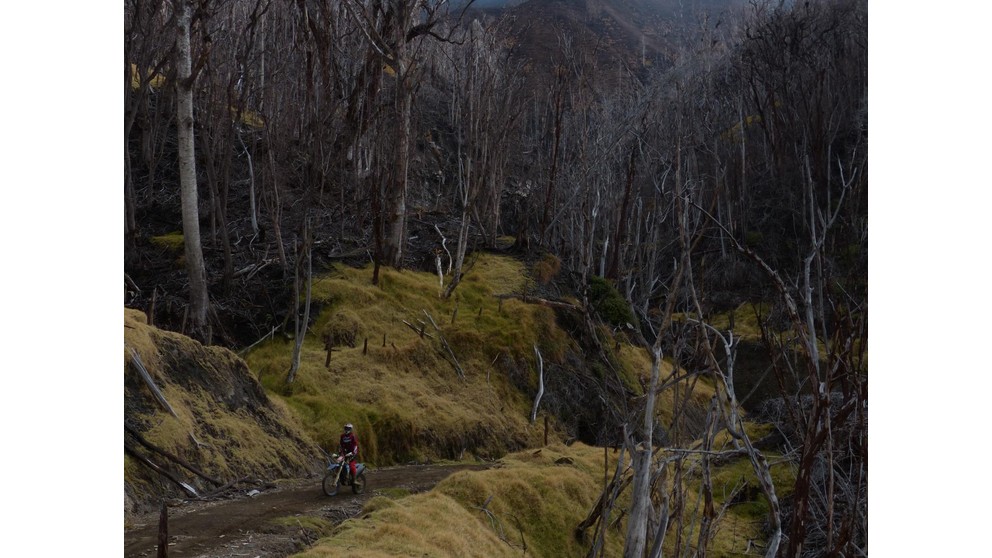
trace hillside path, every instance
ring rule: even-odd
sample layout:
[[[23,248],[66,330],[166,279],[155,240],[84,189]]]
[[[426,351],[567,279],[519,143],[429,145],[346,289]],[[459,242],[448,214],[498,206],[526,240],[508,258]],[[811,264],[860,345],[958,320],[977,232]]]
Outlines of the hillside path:
[[[360,513],[365,503],[383,488],[400,488],[415,493],[429,490],[445,477],[457,471],[486,469],[488,465],[413,465],[368,470],[368,485],[365,494],[355,495],[347,487],[334,497],[326,497],[321,490],[321,477],[288,482],[277,488],[267,489],[250,498],[244,489],[237,499],[208,502],[193,501],[169,509],[168,525],[169,541],[168,556],[186,558],[282,558],[304,550],[314,542],[312,535],[302,528],[282,527],[272,523],[274,519],[303,515],[323,518],[337,524]],[[155,558],[157,551],[159,513],[138,516],[124,533],[124,558]]]

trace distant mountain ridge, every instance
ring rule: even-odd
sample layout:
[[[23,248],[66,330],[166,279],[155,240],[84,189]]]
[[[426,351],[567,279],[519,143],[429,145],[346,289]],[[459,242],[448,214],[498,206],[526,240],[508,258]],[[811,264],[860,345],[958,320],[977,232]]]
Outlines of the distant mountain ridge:
[[[653,68],[665,68],[672,62],[683,36],[699,26],[705,17],[709,17],[708,27],[714,27],[721,18],[728,19],[743,2],[739,0],[709,0],[684,2],[677,0],[500,0],[484,0],[473,3],[473,9],[498,17],[508,17],[511,23],[511,44],[516,56],[531,72],[542,72],[564,61],[566,57],[561,44],[566,38],[571,44],[572,53],[596,64],[598,73],[616,74],[615,70],[624,68],[638,76]]]

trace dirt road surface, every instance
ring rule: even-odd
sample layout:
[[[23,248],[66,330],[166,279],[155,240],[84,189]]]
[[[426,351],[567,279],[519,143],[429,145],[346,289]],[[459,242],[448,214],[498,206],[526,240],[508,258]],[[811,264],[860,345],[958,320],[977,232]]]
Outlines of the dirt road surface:
[[[301,551],[314,543],[317,536],[300,522],[295,527],[277,523],[272,520],[302,516],[319,517],[336,524],[360,513],[366,501],[385,488],[405,489],[412,493],[427,491],[444,478],[457,471],[485,469],[485,465],[416,465],[371,470],[367,473],[368,485],[365,494],[355,495],[346,487],[334,497],[324,496],[319,478],[285,482],[249,497],[243,489],[235,499],[210,502],[189,502],[169,508],[168,527],[169,541],[168,556],[187,558],[282,558]],[[124,558],[156,557],[159,525],[159,513],[136,517],[124,533]]]

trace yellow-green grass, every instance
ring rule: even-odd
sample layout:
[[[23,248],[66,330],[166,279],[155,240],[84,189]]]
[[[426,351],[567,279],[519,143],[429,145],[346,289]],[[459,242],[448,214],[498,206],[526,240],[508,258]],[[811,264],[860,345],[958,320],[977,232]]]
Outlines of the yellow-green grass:
[[[246,110],[239,110],[234,107],[229,107],[232,116],[243,124],[257,129],[261,129],[265,127],[265,121],[261,114],[254,111]],[[165,75],[153,72],[152,69],[145,70],[144,83],[152,89],[160,89],[167,83]],[[142,86],[142,78],[136,64],[131,63],[131,89],[137,92]]]
[[[413,496],[396,502],[391,506],[377,510],[364,518],[345,521],[332,537],[318,541],[315,546],[298,556],[348,558],[373,558],[403,556],[458,557],[485,557],[520,556],[519,550],[512,550],[491,531],[486,530],[471,513],[453,499],[440,493],[432,492]]]
[[[511,299],[501,302],[494,295],[522,291],[528,278],[525,267],[514,259],[482,254],[475,258],[453,297],[445,301],[436,274],[382,268],[379,287],[371,284],[372,269],[337,268],[334,273],[314,280],[312,297],[324,308],[303,344],[300,369],[293,385],[285,384],[293,343],[276,340],[258,347],[247,358],[265,387],[285,398],[322,447],[333,450],[343,422],[354,423],[364,448],[365,459],[377,464],[415,460],[461,458],[463,449],[475,447],[488,456],[499,456],[511,449],[536,444],[541,434],[527,422],[532,396],[515,387],[498,361],[505,356],[525,369],[535,393],[538,386],[533,346],[537,344],[546,362],[562,364],[571,340],[557,325],[552,309]],[[341,315],[355,315],[361,324],[355,348],[344,345],[334,347],[329,367],[325,367],[327,353],[318,333],[330,329],[330,321]],[[462,381],[426,312],[435,320],[466,376]]]
[[[218,399],[218,393],[205,391],[204,385],[229,386],[231,390],[243,389],[241,385],[252,381],[244,362],[231,351],[218,347],[205,347],[187,337],[148,326],[143,313],[132,309],[124,309],[125,417],[152,444],[195,464],[215,478],[226,480],[250,473],[276,478],[300,474],[313,468],[316,450],[296,417],[282,401],[272,399],[238,408]],[[138,354],[145,368],[175,413],[171,414],[158,403],[135,371],[131,349]],[[140,492],[149,488],[146,471],[129,456],[125,456],[125,479]],[[185,378],[183,374],[197,374],[200,380]],[[194,366],[195,372],[176,367]]]
[[[154,245],[175,252],[182,252],[184,249],[184,234],[180,231],[175,231],[164,235],[150,237],[150,242]]]
[[[707,546],[709,556],[741,556],[748,547],[748,540],[763,542],[766,538],[764,529],[768,522],[770,509],[767,498],[761,490],[751,462],[747,457],[742,457],[715,468],[711,478],[713,489],[714,508],[718,514],[736,487],[742,487],[737,500],[732,502],[714,526],[712,537]],[[764,456],[773,464],[771,468],[772,478],[779,501],[790,493],[795,481],[794,473],[787,464],[777,461],[781,456],[776,453],[769,453]],[[691,505],[690,514],[699,517],[702,511],[702,500],[700,496],[701,483],[698,478],[688,484],[688,495],[687,502]],[[694,548],[698,543],[698,527],[689,541]]]
[[[262,345],[247,357],[262,383],[297,412],[316,442],[329,451],[335,447],[343,422],[354,422],[363,446],[364,458],[377,466],[400,462],[464,458],[466,449],[476,447],[476,455],[495,458],[510,450],[537,445],[544,433],[527,422],[537,384],[537,366],[533,348],[537,345],[546,364],[564,365],[567,351],[582,351],[558,325],[552,308],[511,299],[500,300],[496,295],[523,292],[531,281],[527,268],[515,259],[489,254],[474,256],[454,296],[446,300],[440,296],[442,290],[436,274],[382,268],[378,287],[371,284],[372,269],[340,267],[314,281],[312,298],[322,309],[303,344],[300,369],[293,384],[285,384],[293,343],[278,339]],[[608,328],[599,332],[606,348],[612,354],[620,379],[637,394],[650,377],[651,359],[645,350],[622,341],[616,344]],[[337,322],[358,322],[355,346],[335,345],[328,368],[322,332],[333,330]],[[656,409],[666,425],[671,422],[675,389],[661,393]],[[461,380],[425,310],[435,320],[466,376]],[[697,382],[691,400],[694,405],[705,406],[713,390],[703,381]],[[671,365],[664,363],[662,378],[671,374]]]
[[[721,331],[726,331],[730,329],[730,318],[732,313],[734,320],[733,332],[736,339],[748,343],[763,343],[761,326],[759,320],[767,318],[771,311],[770,306],[764,303],[760,304],[744,303],[732,311],[711,316],[707,318],[707,323]],[[774,340],[796,356],[807,354],[807,347],[798,340],[794,334],[788,331],[773,332],[769,332]],[[829,350],[824,340],[818,337],[816,343],[820,361],[825,363],[829,356]],[[677,321],[686,319],[687,315],[681,314],[672,318]],[[723,356],[723,347],[715,347],[718,355]],[[860,347],[860,343],[855,346]]]
[[[574,537],[575,526],[584,519],[601,493],[603,477],[603,449],[577,444],[569,447],[555,444],[536,452],[529,450],[508,455],[502,462],[502,467],[483,471],[454,473],[430,492],[396,500],[377,498],[368,503],[361,518],[344,522],[334,534],[300,556],[312,557],[335,556],[374,556],[493,557],[520,556],[525,545],[529,556],[581,556],[586,547]],[[622,537],[610,530],[606,543],[607,555],[618,555],[622,548]],[[611,453],[609,466],[614,468],[616,455]]]
[[[762,333],[759,318],[767,318],[770,312],[770,306],[766,304],[743,303],[732,311],[712,316],[708,319],[708,323],[718,330],[725,331],[730,328],[730,318],[732,313],[734,320],[734,335],[738,338],[751,341],[760,341]]]
[[[712,381],[705,377],[697,377],[677,383],[658,393],[655,405],[656,413],[661,424],[667,428],[671,426],[674,419],[677,398],[680,402],[685,402],[687,390],[691,391],[688,398],[688,403],[700,409],[705,409],[715,392]],[[623,380],[636,394],[643,395],[644,389],[650,382],[652,366],[652,357],[645,349],[625,343],[620,343],[620,349],[613,352],[620,365],[619,370]],[[674,366],[670,360],[663,359],[659,371],[659,383],[664,384],[673,377]],[[685,375],[685,370],[681,369],[678,375]]]
[[[525,545],[528,555],[540,557],[581,556],[588,550],[591,528],[583,541],[575,536],[575,527],[584,519],[602,492],[604,476],[603,449],[577,444],[568,447],[555,443],[538,451],[528,450],[507,455],[499,468],[482,471],[464,471],[453,474],[428,493],[398,499],[376,496],[366,504],[360,517],[344,523],[300,557],[345,556],[427,556],[438,557],[475,556],[520,556]],[[736,498],[714,525],[707,553],[714,556],[738,556],[744,553],[749,539],[760,543],[765,537],[762,530],[770,507],[761,492],[749,458],[741,457],[713,468],[711,475],[715,510],[719,511],[739,487]],[[685,521],[681,540],[692,547],[696,546],[702,503],[700,495],[699,454],[691,454],[684,462]],[[778,454],[767,454],[779,498],[785,496],[795,479],[789,466],[777,462]],[[621,555],[626,524],[622,521],[607,531],[606,555]],[[629,487],[619,500],[610,519],[612,525],[629,505]],[[676,523],[671,525],[666,542],[666,555],[674,553]],[[730,449],[729,438],[723,432],[716,437],[715,449]],[[607,472],[612,475],[618,454],[610,450],[607,455]],[[757,439],[766,431],[749,423],[748,434]],[[672,490],[673,476],[670,466],[666,490]]]
[[[408,496],[412,494],[411,490],[406,488],[395,488],[386,488],[375,490],[377,496],[389,499],[394,500]]]
[[[381,269],[380,286],[371,286],[371,269],[340,268],[315,281],[313,298],[323,309],[312,331],[329,331],[332,319],[347,322],[356,317],[360,325],[355,347],[335,346],[329,369],[324,367],[326,353],[317,333],[306,338],[299,377],[290,387],[283,384],[293,343],[274,340],[252,353],[249,360],[268,388],[284,396],[322,446],[333,448],[343,421],[354,422],[363,441],[366,459],[379,464],[409,460],[458,458],[460,446],[474,446],[487,455],[500,454],[511,447],[537,447],[542,433],[526,422],[537,380],[532,345],[537,344],[546,362],[563,363],[566,350],[580,351],[558,326],[551,309],[507,298],[501,306],[495,295],[525,291],[529,282],[527,270],[516,260],[485,254],[476,258],[451,301],[442,299],[436,274]],[[366,504],[362,518],[347,521],[304,556],[518,556],[525,544],[534,556],[580,556],[588,548],[574,538],[574,529],[601,494],[603,479],[603,450],[578,444],[568,447],[554,443],[536,453],[531,449],[505,456],[497,470],[455,473],[430,493],[413,495],[379,493]],[[640,395],[651,374],[651,358],[648,352],[604,330],[598,331],[622,381]],[[760,504],[741,503],[731,507],[717,527],[712,548],[731,548],[741,532],[760,540]],[[696,407],[704,410],[715,391],[710,379],[696,377],[660,393],[656,406],[660,421],[668,427],[673,420],[676,397]],[[512,385],[504,370],[492,362],[502,355],[529,368],[532,389],[528,394]],[[434,318],[467,374],[463,383],[446,358],[436,332],[422,311],[426,309]],[[738,460],[713,475],[716,483],[748,476],[749,462]],[[621,553],[623,523],[607,537],[609,555]],[[434,339],[422,338],[402,321],[424,328]],[[662,380],[672,376],[674,366],[666,360],[661,369]],[[612,519],[617,519],[630,498],[624,494]],[[698,492],[698,480],[690,476],[686,485]],[[610,475],[618,454],[609,453]],[[572,464],[554,463],[566,455]],[[368,354],[363,354],[363,341],[368,338]],[[728,443],[723,433],[716,443]],[[457,319],[451,321],[457,303]]]
[[[733,316],[733,332],[735,339],[753,342],[762,342],[762,332],[760,320],[767,320],[772,308],[766,303],[757,304],[746,302],[731,311],[706,317],[706,322],[714,328],[723,332],[730,330],[731,316]],[[696,315],[678,314],[672,317],[674,321],[684,321],[690,319],[698,319]],[[794,336],[779,332],[772,332],[773,335],[779,335],[783,341]],[[716,347],[718,354],[722,354],[722,347]]]
[[[711,478],[714,512],[719,514],[727,502],[731,503],[713,525],[707,547],[707,554],[719,557],[739,556],[745,553],[749,539],[760,543],[766,539],[764,528],[769,518],[770,504],[762,491],[750,459],[743,455],[712,467]],[[683,541],[694,549],[698,545],[699,525],[704,505],[701,474],[702,454],[690,453],[683,462],[685,517],[692,519],[684,522]],[[793,468],[775,452],[765,452],[764,456],[770,465],[770,471],[779,501],[790,494],[795,481]],[[745,431],[754,442],[772,431],[771,425],[751,423],[745,423]],[[724,430],[715,435],[712,451],[732,451],[734,447],[729,434]],[[675,532],[670,531],[665,543],[665,555],[674,554]],[[670,464],[667,484],[668,490],[672,490],[675,477]],[[662,450],[662,457],[667,457],[666,450]],[[693,449],[699,449],[698,443]]]
[[[150,69],[145,71],[144,81],[154,89],[162,87],[165,83],[165,78],[163,75],[153,72]],[[138,71],[137,65],[131,62],[131,86],[132,90],[138,90],[141,86],[142,79]]]

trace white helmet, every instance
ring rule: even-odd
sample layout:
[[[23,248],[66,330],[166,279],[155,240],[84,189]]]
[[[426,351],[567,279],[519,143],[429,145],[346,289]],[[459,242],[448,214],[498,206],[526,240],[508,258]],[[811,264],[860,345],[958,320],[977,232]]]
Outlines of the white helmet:
[[[344,426],[345,433],[346,432],[351,432],[353,429],[353,425],[350,423],[346,423]]]

